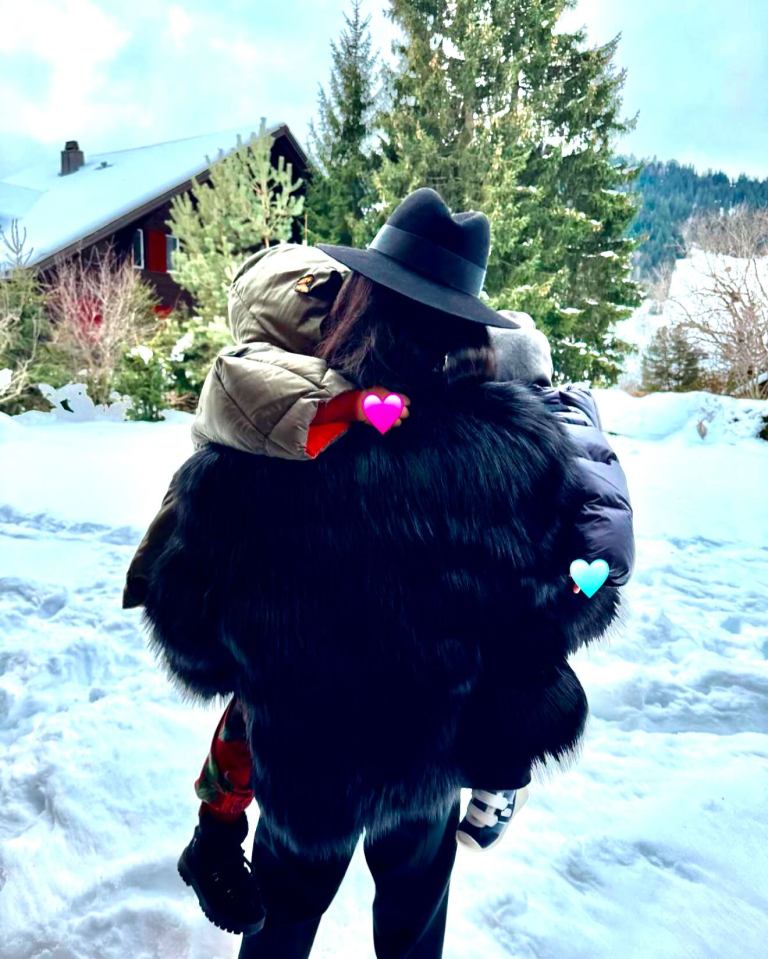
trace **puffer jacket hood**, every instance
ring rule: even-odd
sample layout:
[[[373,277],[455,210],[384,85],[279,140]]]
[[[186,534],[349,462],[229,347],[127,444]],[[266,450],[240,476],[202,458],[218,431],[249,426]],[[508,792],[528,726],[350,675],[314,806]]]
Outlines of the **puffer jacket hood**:
[[[317,248],[290,243],[281,243],[257,252],[245,260],[231,283],[228,302],[228,321],[233,338],[238,344],[257,343],[274,346],[290,352],[310,356],[320,341],[320,324],[327,314],[329,306],[334,300],[349,269]]]
[[[311,459],[306,450],[308,430],[320,404],[355,386],[313,354],[320,341],[320,328],[349,270],[317,248],[289,243],[282,243],[256,252],[244,262],[231,283],[228,300],[228,322],[236,344],[220,351],[203,385],[192,430],[193,445],[198,449],[210,443],[222,443],[244,451],[292,459]]]

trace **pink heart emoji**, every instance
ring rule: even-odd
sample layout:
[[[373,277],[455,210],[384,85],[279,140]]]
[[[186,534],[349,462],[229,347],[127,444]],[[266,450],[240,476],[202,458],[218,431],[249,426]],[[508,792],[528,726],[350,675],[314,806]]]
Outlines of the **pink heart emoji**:
[[[383,400],[375,394],[371,393],[364,397],[362,405],[364,414],[369,421],[381,434],[385,434],[391,428],[402,412],[404,405],[403,399],[399,395],[392,393],[388,394]]]

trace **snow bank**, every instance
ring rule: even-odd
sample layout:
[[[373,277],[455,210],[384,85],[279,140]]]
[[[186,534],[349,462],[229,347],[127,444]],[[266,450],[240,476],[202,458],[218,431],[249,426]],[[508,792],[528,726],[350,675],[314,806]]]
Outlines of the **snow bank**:
[[[126,537],[138,540],[159,506],[173,473],[193,451],[190,432],[194,415],[172,410],[165,411],[166,420],[160,423],[114,421],[107,415],[84,419],[58,408],[49,412],[32,411],[13,417],[0,415],[0,457],[5,467],[0,470],[0,511],[34,517],[36,523],[95,524],[109,528],[124,527]]]
[[[634,397],[619,389],[601,390],[593,390],[598,405],[604,430],[613,434],[640,439],[655,440],[673,438],[695,445],[729,444],[754,437],[768,424],[768,401],[741,399],[716,395],[701,391],[685,393],[655,393],[642,397]]]
[[[2,443],[6,438],[14,436],[21,427],[18,422],[18,417],[12,417],[4,413],[0,412],[0,443]]]

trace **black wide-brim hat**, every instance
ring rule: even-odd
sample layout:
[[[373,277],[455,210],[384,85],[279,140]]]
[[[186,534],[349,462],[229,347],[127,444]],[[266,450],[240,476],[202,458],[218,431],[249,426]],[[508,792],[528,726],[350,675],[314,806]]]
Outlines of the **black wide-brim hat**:
[[[519,324],[502,316],[479,298],[485,278],[490,247],[490,223],[484,213],[473,211],[451,214],[444,200],[435,190],[425,187],[411,192],[395,209],[366,249],[335,245],[317,244],[317,248],[356,272],[415,301],[457,317],[494,327],[517,329]]]

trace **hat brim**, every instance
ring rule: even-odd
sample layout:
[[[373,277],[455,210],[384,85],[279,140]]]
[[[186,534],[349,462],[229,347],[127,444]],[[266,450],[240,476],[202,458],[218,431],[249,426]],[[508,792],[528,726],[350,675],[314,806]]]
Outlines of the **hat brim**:
[[[350,269],[406,297],[430,307],[452,315],[488,326],[509,329],[520,329],[519,324],[500,315],[497,311],[483,303],[479,298],[436,282],[404,266],[396,260],[378,251],[337,245],[315,244],[317,248]]]

